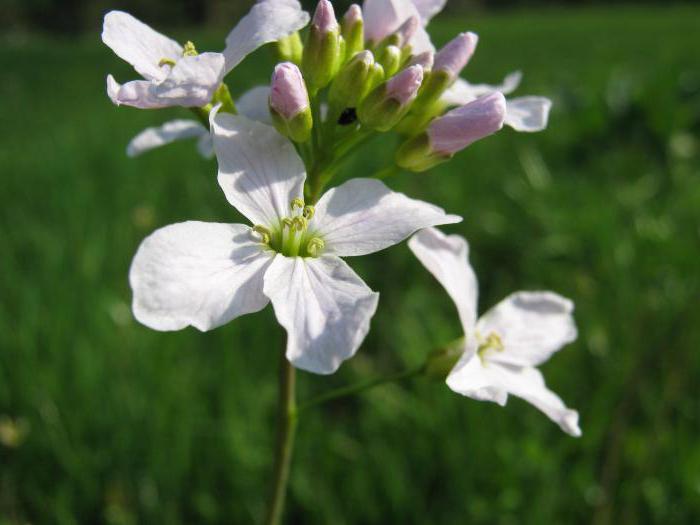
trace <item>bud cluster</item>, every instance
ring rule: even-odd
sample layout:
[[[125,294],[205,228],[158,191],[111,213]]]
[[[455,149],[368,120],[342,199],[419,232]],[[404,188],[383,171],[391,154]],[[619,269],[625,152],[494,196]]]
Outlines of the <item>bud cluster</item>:
[[[478,41],[477,35],[471,32],[461,33],[437,52],[420,49],[414,54],[417,31],[422,30],[421,21],[417,16],[410,16],[396,25],[393,31],[377,30],[376,21],[372,21],[372,38],[368,38],[362,7],[353,3],[339,22],[330,1],[319,0],[303,43],[298,32],[278,42],[279,55],[286,60],[276,67],[272,79],[269,103],[273,122],[278,131],[299,145],[298,150],[314,159],[325,158],[332,163],[336,151],[347,151],[343,143],[353,143],[353,137],[394,130],[406,138],[396,153],[396,164],[405,169],[420,172],[448,159],[475,141],[501,129],[505,116],[505,101],[501,93],[494,93],[446,113],[441,97],[456,80],[473,55]]]

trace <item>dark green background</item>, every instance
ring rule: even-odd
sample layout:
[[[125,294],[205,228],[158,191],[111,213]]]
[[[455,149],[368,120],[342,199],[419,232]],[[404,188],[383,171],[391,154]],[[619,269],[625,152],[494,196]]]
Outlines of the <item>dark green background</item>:
[[[697,380],[700,369],[700,270],[700,64],[697,8],[631,8],[515,11],[443,19],[433,25],[434,38],[441,44],[458,30],[473,29],[482,36],[477,53],[465,73],[471,81],[497,82],[509,71],[522,68],[526,77],[518,94],[547,94],[555,103],[548,131],[531,135],[505,131],[477,144],[428,176],[404,174],[386,181],[394,188],[465,216],[465,222],[447,229],[467,236],[481,284],[480,307],[485,309],[516,289],[552,289],[576,300],[580,339],[542,367],[551,387],[581,413],[582,439],[571,439],[532,407],[514,398],[505,409],[459,397],[442,384],[420,380],[382,387],[357,398],[327,405],[301,419],[287,510],[287,523],[328,524],[697,523],[700,519],[700,409]],[[183,220],[239,221],[215,183],[216,163],[198,158],[191,143],[176,144],[134,160],[125,157],[125,144],[140,129],[186,113],[183,109],[152,112],[113,107],[105,95],[104,76],[111,71],[122,81],[136,76],[99,41],[98,31],[78,39],[38,37],[15,31],[1,35],[0,59],[0,523],[188,523],[253,523],[262,516],[271,468],[277,363],[283,337],[270,308],[204,335],[191,329],[167,334],[150,331],[132,320],[127,272],[138,243],[156,227]],[[300,397],[421,362],[427,351],[460,335],[454,305],[403,245],[349,262],[382,297],[370,334],[358,355],[329,378],[300,373]],[[265,49],[228,77],[234,93],[267,80],[274,61]],[[372,144],[344,176],[364,176],[385,165],[393,137]],[[225,32],[175,31],[177,39],[193,39],[200,49],[221,49]]]

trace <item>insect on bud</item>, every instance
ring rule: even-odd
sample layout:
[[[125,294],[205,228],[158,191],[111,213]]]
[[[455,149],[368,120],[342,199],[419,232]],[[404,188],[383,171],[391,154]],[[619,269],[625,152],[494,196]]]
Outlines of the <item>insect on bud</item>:
[[[302,67],[309,89],[313,94],[328,85],[337,72],[344,57],[344,40],[340,35],[340,29],[335,17],[333,6],[328,0],[319,0],[310,28],[302,58]]]
[[[296,142],[304,142],[309,139],[313,123],[308,94],[301,72],[298,67],[290,62],[285,62],[276,66],[272,76],[269,101],[270,110],[274,125],[281,134]]]
[[[409,67],[374,89],[360,105],[358,109],[358,117],[363,125],[381,131],[387,131],[395,126],[410,108],[417,95],[423,79],[423,69],[418,65]]]
[[[432,121],[425,132],[408,140],[398,149],[396,159],[398,165],[412,171],[421,172],[449,159],[455,154],[474,142],[492,134],[501,129],[505,118],[506,108],[505,97],[499,92],[495,92],[455,109]]]

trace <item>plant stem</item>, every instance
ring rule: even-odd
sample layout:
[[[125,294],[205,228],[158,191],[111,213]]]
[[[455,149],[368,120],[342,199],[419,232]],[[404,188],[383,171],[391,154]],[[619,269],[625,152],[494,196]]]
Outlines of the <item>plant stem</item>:
[[[406,379],[417,376],[423,372],[426,364],[422,364],[418,367],[412,368],[386,376],[380,377],[350,385],[329,391],[299,405],[297,411],[299,413],[327,402],[357,394],[381,385]]]
[[[279,398],[278,431],[275,455],[275,462],[273,478],[273,487],[268,507],[267,515],[264,524],[269,525],[279,525],[282,515],[289,476],[297,419],[297,411],[295,397],[295,369],[286,358],[285,353],[281,352],[281,357],[279,383]]]

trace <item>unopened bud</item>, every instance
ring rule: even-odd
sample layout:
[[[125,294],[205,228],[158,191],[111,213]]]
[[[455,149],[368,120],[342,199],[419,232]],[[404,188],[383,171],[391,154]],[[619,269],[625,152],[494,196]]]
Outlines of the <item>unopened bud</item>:
[[[277,43],[277,52],[280,61],[284,61],[291,62],[297,65],[301,65],[303,50],[303,45],[298,31],[293,33],[280,39]]]
[[[364,24],[361,7],[356,4],[352,4],[344,16],[341,25],[341,32],[346,44],[346,57],[351,58],[357,53],[364,49]]]
[[[434,53],[430,51],[426,51],[410,59],[409,66],[416,65],[420,65],[423,69],[425,74],[431,71],[433,66],[434,60]]]
[[[435,55],[432,70],[425,80],[417,106],[424,108],[436,102],[446,89],[452,85],[475,51],[478,40],[478,35],[468,32],[459,35],[447,44]]]
[[[381,64],[387,77],[391,77],[398,71],[401,64],[402,56],[401,50],[397,46],[391,45],[384,48],[378,60]]]
[[[421,172],[449,159],[456,153],[478,140],[494,133],[502,128],[505,119],[506,107],[505,97],[499,92],[494,92],[453,110],[433,120],[426,131],[408,140],[398,149],[396,159],[398,165],[412,171]]]
[[[423,69],[419,66],[411,66],[381,85],[374,89],[360,105],[358,109],[358,117],[363,125],[381,131],[387,131],[395,126],[407,112],[416,97],[423,78]]]
[[[382,66],[375,63],[373,55],[370,51],[365,50],[355,55],[340,71],[334,80],[329,91],[329,100],[331,107],[341,110],[345,108],[354,108],[385,78]]]
[[[411,16],[402,24],[396,32],[398,39],[397,45],[399,48],[403,48],[408,45],[411,40],[416,33],[419,27],[420,23],[419,19],[415,16]]]
[[[433,70],[436,71],[445,71],[453,81],[457,78],[472,56],[476,48],[478,41],[478,36],[474,33],[468,32],[460,34],[442,48],[435,56]]]
[[[319,0],[310,28],[302,59],[302,68],[310,91],[314,93],[326,86],[335,75],[344,57],[343,40],[340,36],[339,26],[336,20],[332,4],[327,0]]]
[[[301,72],[298,67],[290,62],[285,62],[276,66],[272,76],[269,102],[270,110],[275,127],[281,134],[296,142],[305,142],[309,138],[313,123],[308,94]]]

